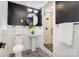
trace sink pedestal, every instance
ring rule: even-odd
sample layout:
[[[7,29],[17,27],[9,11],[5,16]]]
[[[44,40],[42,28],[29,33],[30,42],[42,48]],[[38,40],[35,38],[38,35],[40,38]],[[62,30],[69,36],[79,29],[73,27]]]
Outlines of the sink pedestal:
[[[31,49],[32,51],[36,51],[36,41],[39,37],[39,35],[35,34],[31,34],[33,35],[29,35],[29,37],[31,40],[32,45],[30,46],[32,46]]]
[[[30,38],[32,39],[32,46],[31,50],[34,51],[36,51],[36,43],[35,45],[36,41],[34,37]]]

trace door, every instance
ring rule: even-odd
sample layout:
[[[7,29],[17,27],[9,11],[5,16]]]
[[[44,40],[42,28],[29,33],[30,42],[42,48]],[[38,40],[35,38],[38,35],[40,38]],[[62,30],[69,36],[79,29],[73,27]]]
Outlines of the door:
[[[44,40],[44,46],[49,52],[53,52],[53,15],[54,11],[53,13],[54,7],[53,9],[54,5],[54,2],[50,1],[48,1],[46,5],[42,8],[42,14],[43,12],[42,18],[43,16],[42,20],[43,18],[43,28]]]

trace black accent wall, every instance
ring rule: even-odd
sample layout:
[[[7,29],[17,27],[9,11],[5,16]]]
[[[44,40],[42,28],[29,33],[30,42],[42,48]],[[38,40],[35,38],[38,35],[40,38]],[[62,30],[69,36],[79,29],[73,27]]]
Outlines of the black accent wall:
[[[65,23],[74,22],[78,22],[79,20],[79,1],[57,1],[56,4],[57,7],[57,4],[62,3],[64,3],[64,10],[58,10],[56,7],[56,24]]]
[[[38,24],[35,26],[42,26],[42,18],[41,11],[42,13],[41,9],[37,9],[30,7],[18,4],[10,2],[8,2],[8,20],[7,24],[10,25],[17,25],[24,26],[28,26],[28,24],[26,20],[27,20],[27,15],[30,13],[27,12],[27,8],[30,8],[34,10],[38,10],[39,11],[36,15],[38,16]],[[23,19],[23,22],[21,22],[21,19]]]

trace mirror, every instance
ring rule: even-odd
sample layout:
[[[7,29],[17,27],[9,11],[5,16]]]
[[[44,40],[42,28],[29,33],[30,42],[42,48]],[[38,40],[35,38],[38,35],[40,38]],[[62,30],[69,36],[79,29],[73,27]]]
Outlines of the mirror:
[[[38,19],[37,15],[34,14],[33,17],[33,25],[37,25],[38,21]]]
[[[38,21],[38,19],[37,15],[36,15],[32,13],[31,13],[27,15],[27,23],[30,24],[32,23],[34,26],[37,25]]]

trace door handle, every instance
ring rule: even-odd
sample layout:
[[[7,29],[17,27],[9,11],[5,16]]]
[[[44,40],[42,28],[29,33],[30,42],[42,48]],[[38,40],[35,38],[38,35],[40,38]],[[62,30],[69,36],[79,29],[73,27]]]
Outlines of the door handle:
[[[51,29],[51,34],[53,34],[52,30],[54,29],[52,27]]]

